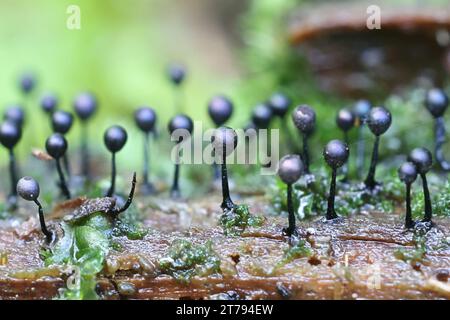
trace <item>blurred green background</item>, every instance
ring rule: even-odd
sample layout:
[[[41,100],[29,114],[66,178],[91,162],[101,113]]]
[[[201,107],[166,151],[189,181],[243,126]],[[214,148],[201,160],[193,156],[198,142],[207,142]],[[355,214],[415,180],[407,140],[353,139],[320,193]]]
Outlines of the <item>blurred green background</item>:
[[[141,140],[132,120],[134,110],[140,105],[150,105],[157,111],[160,131],[165,134],[168,119],[175,114],[173,88],[167,77],[166,70],[168,63],[175,61],[184,64],[189,71],[183,86],[185,101],[185,112],[196,120],[207,120],[206,105],[213,94],[224,93],[234,98],[234,88],[241,76],[238,49],[241,43],[237,35],[237,20],[246,3],[239,1],[218,1],[196,0],[181,1],[141,0],[130,1],[108,0],[97,1],[87,0],[7,0],[0,3],[0,104],[2,112],[9,104],[24,103],[17,81],[20,74],[25,71],[31,71],[38,76],[38,86],[27,106],[27,124],[19,151],[21,157],[30,150],[30,145],[43,148],[45,139],[50,132],[48,122],[39,107],[39,100],[44,92],[55,92],[60,100],[60,108],[72,111],[72,99],[79,91],[90,90],[97,95],[100,107],[91,124],[91,145],[104,152],[102,137],[104,130],[112,124],[122,124],[129,132],[129,142],[117,158],[127,158],[126,166],[131,168],[141,162]],[[78,5],[81,11],[81,30],[70,30],[65,26],[70,14],[66,12],[69,5]],[[71,146],[78,144],[79,127],[77,121],[68,136]],[[243,105],[235,100],[237,108],[233,118],[244,116]]]
[[[30,146],[44,148],[45,138],[50,134],[50,126],[39,106],[39,98],[47,91],[55,92],[60,99],[60,108],[72,111],[72,98],[80,91],[90,90],[98,96],[99,109],[90,125],[91,137],[91,148],[106,155],[103,139],[103,131],[112,124],[121,124],[129,131],[128,145],[117,155],[120,171],[141,168],[142,156],[141,136],[133,124],[133,112],[138,106],[149,105],[157,110],[159,131],[163,134],[158,142],[167,148],[162,151],[153,150],[152,160],[160,176],[171,175],[166,127],[169,118],[175,114],[173,88],[167,77],[166,68],[171,61],[180,62],[188,68],[188,74],[183,86],[185,101],[185,112],[195,120],[204,120],[204,128],[211,125],[206,110],[208,101],[215,93],[229,95],[235,103],[235,111],[229,125],[242,128],[247,122],[253,106],[269,97],[272,92],[280,90],[288,94],[295,104],[307,103],[314,107],[318,116],[318,128],[312,139],[313,161],[321,162],[321,149],[326,141],[342,136],[335,126],[335,115],[338,109],[350,105],[354,102],[318,92],[303,59],[288,44],[286,32],[286,15],[306,1],[296,0],[185,0],[181,1],[147,0],[120,1],[115,0],[1,0],[0,6],[0,112],[9,104],[24,102],[18,87],[18,76],[25,71],[34,72],[38,77],[38,86],[32,99],[28,103],[27,126],[18,151],[22,160],[30,151]],[[381,155],[403,152],[429,141],[432,135],[431,120],[422,105],[422,90],[403,97],[395,96],[375,103],[386,103],[394,115],[393,126],[388,135],[393,138],[391,145],[382,145]],[[66,10],[72,4],[81,8],[81,30],[70,30],[65,26],[70,15]],[[75,153],[78,143],[79,125],[76,121],[68,136],[70,153]],[[429,127],[408,138],[412,123]],[[402,117],[406,108],[414,108],[414,118]],[[6,165],[7,154],[4,149],[0,160]],[[367,134],[366,138],[372,142],[372,136]],[[352,132],[353,143],[357,132]],[[104,170],[109,172],[109,161]]]

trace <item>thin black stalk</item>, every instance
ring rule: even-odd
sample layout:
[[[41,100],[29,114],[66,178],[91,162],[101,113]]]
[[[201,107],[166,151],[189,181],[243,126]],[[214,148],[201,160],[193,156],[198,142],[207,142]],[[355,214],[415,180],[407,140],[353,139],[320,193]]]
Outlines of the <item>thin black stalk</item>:
[[[178,197],[180,193],[179,188],[179,169],[180,171],[179,164],[179,144],[177,144],[176,147],[176,159],[174,176],[173,183],[171,189],[171,196],[174,197]]]
[[[175,165],[174,179],[172,188],[172,192],[174,193],[178,193],[179,191],[179,165],[177,162]]]
[[[287,228],[286,233],[289,237],[290,236],[294,233],[295,229],[295,218],[293,205],[292,194],[292,184],[287,184],[287,198],[288,218],[288,230]]]
[[[230,196],[229,188],[227,171],[226,162],[226,147],[224,144],[223,149],[222,162],[221,166],[222,180],[222,191],[223,201],[220,208],[225,209],[232,210],[235,206]]]
[[[358,129],[358,136],[357,149],[356,166],[358,178],[362,177],[364,168],[365,148],[365,142],[363,134],[363,125],[360,125]]]
[[[111,179],[111,184],[109,189],[106,195],[108,197],[112,197],[114,193],[115,189],[116,168],[115,155],[115,154],[113,151],[112,155],[112,159],[111,166],[112,164]]]
[[[150,138],[149,133],[144,133],[144,157],[143,176],[143,183],[144,185],[148,185],[149,177],[149,148]]]
[[[70,192],[67,186],[64,176],[61,166],[60,161],[60,159],[55,159],[56,163],[56,166],[59,177],[60,180],[59,185],[63,194],[66,198],[66,199],[70,199],[71,197]]]
[[[42,205],[40,203],[36,198],[34,201],[35,203],[38,207],[39,217],[41,229],[44,234],[46,237],[47,242],[50,243],[52,239],[52,233],[47,229],[44,217]]]
[[[365,181],[365,186],[366,184],[367,188],[372,189],[375,187],[376,183],[375,179],[376,167],[378,161],[378,157],[379,141],[380,137],[379,136],[375,136],[375,140],[372,155],[371,162],[369,170],[367,177]]]
[[[426,222],[430,222],[432,218],[432,207],[430,197],[427,181],[425,172],[420,174],[422,180],[424,197],[425,213],[423,221]]]
[[[411,185],[412,184],[408,183],[406,185],[406,208],[405,227],[408,228],[412,228],[414,225],[413,219],[412,219],[411,200]]]
[[[70,165],[69,160],[67,154],[64,154],[63,157],[63,165],[68,177],[69,179],[71,175]]]
[[[448,171],[450,171],[450,162],[446,161],[444,155],[443,149],[442,149],[446,139],[445,136],[446,133],[444,120],[443,117],[438,117],[435,121],[435,156],[437,161],[443,170]]]
[[[82,175],[86,177],[88,179],[90,175],[89,160],[89,153],[87,140],[88,138],[87,128],[87,124],[83,121],[82,120],[81,137],[81,169]]]
[[[332,171],[332,176],[329,193],[326,217],[327,220],[331,220],[337,218],[337,215],[334,208],[335,197],[336,189],[336,171],[337,171],[334,167]]]
[[[13,149],[9,149],[9,167],[11,183],[11,195],[16,197],[17,193],[16,187],[17,183],[17,173],[16,169],[15,158],[14,154]]]
[[[342,171],[343,177],[341,181],[343,182],[347,182],[348,180],[348,159],[344,165],[343,164]],[[344,141],[348,146],[349,142],[348,133],[347,131],[344,131]]]
[[[310,173],[309,166],[309,157],[308,146],[307,139],[308,141],[308,136],[307,134],[303,134],[303,161],[305,169],[305,173],[309,174]]]

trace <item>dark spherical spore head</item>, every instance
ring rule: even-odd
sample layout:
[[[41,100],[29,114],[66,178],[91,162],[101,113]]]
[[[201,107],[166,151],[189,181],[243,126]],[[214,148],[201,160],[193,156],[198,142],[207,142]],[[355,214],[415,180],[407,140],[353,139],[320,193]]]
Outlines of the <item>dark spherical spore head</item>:
[[[54,133],[46,140],[46,144],[45,145],[47,153],[55,159],[59,159],[60,158],[64,155],[67,149],[67,142],[63,135],[59,133]]]
[[[37,181],[31,177],[27,176],[25,176],[20,179],[17,184],[16,189],[19,196],[28,201],[33,201],[38,199],[40,192],[40,187]]]
[[[27,94],[31,92],[34,88],[36,84],[36,78],[34,74],[29,72],[22,74],[19,79],[19,84],[22,91]]]
[[[385,133],[389,128],[391,124],[392,120],[391,114],[388,110],[383,107],[375,107],[370,110],[370,111],[367,122],[369,129],[371,130],[374,135],[379,136]]]
[[[287,155],[280,159],[278,167],[278,174],[280,178],[284,183],[289,184],[293,184],[299,179],[302,174],[304,170],[304,166],[300,156],[296,155]]]
[[[238,138],[237,134],[233,128],[227,127],[222,127],[215,129],[211,138],[211,142],[216,154],[217,155],[222,156],[224,152],[224,146],[225,148],[225,153],[227,157],[234,151],[236,147],[238,142]]]
[[[85,120],[89,119],[95,112],[97,108],[98,103],[96,97],[91,93],[87,92],[83,92],[83,93],[78,94],[75,98],[73,105],[75,112],[80,119],[84,121]]]
[[[22,127],[24,123],[25,119],[25,113],[23,109],[20,105],[12,105],[6,108],[4,115],[4,120],[11,121],[15,123],[20,127]]]
[[[186,115],[182,114],[180,114],[175,116],[169,121],[168,128],[169,134],[172,134],[175,130],[179,129],[183,129],[187,130],[191,135],[193,131],[193,123],[191,119],[191,118]]]
[[[214,97],[209,101],[208,106],[208,111],[209,115],[216,126],[221,126],[227,122],[231,116],[233,111],[233,104],[230,99],[224,96],[219,95]]]
[[[417,176],[417,169],[415,165],[411,162],[405,162],[399,167],[398,172],[398,173],[400,180],[406,184],[410,184],[412,183],[416,180]]]
[[[260,129],[266,129],[269,127],[273,114],[272,109],[266,104],[258,104],[253,110],[252,117],[252,121],[257,128]]]
[[[139,129],[146,133],[152,132],[154,129],[157,118],[156,113],[153,108],[147,107],[141,107],[136,110],[134,114],[134,118],[135,122]]]
[[[432,165],[432,156],[431,152],[427,149],[422,147],[418,148],[416,148],[411,151],[408,157],[408,161],[412,162],[416,167],[418,172],[419,173],[423,174],[427,172],[428,172]]]
[[[433,117],[437,118],[443,116],[448,106],[449,102],[449,100],[447,95],[442,89],[436,88],[432,88],[434,89],[429,90],[426,95],[425,105],[426,107],[432,115]]]
[[[110,127],[105,131],[104,136],[104,142],[108,150],[113,153],[120,151],[123,147],[127,141],[127,133],[126,131],[123,127],[116,125]]]
[[[180,64],[175,63],[168,65],[168,74],[171,81],[176,85],[180,85],[183,81],[186,75],[186,70],[184,66]]]
[[[70,113],[65,111],[59,110],[52,114],[52,127],[54,131],[58,133],[65,134],[70,130],[73,123],[73,115]]]
[[[58,105],[58,99],[54,94],[48,93],[49,94],[45,94],[41,99],[41,106],[42,110],[46,113],[53,113],[56,109]]]
[[[305,134],[309,134],[313,132],[315,128],[316,116],[315,112],[310,106],[306,105],[300,105],[295,108],[292,114],[292,118],[295,126],[303,133]]]
[[[273,113],[277,116],[282,117],[284,117],[288,110],[291,104],[291,100],[285,95],[281,93],[276,93],[271,96],[269,100],[269,104],[272,109]]]
[[[355,117],[352,111],[348,109],[341,109],[338,113],[336,119],[336,123],[338,127],[342,130],[346,132],[350,130],[354,125],[355,121]]]
[[[367,118],[372,107],[371,103],[367,100],[362,99],[364,100],[359,100],[355,103],[353,111],[356,117],[360,118],[359,119],[364,121]]]
[[[324,158],[328,165],[334,169],[341,167],[347,160],[349,156],[349,149],[347,145],[343,142],[339,140],[331,140],[325,147],[323,153]]]
[[[1,124],[0,129],[0,143],[5,147],[9,149],[11,149],[20,141],[22,133],[21,132],[21,128],[15,123],[11,121],[6,121]]]

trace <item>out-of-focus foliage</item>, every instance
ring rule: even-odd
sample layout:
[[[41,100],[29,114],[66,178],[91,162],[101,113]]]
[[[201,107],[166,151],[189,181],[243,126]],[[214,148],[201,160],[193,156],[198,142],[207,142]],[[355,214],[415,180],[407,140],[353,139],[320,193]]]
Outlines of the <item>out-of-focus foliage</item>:
[[[187,19],[189,4],[159,0],[138,0],[131,3],[111,0],[99,1],[81,0],[76,3],[81,8],[81,30],[70,30],[66,28],[67,8],[73,3],[68,0],[7,0],[0,3],[0,40],[4,49],[0,51],[0,112],[9,103],[26,102],[28,123],[18,147],[18,156],[22,161],[33,146],[43,148],[45,139],[50,133],[48,122],[38,105],[39,97],[46,91],[55,91],[61,99],[61,109],[71,110],[72,97],[79,91],[91,90],[99,96],[100,108],[89,127],[91,149],[96,157],[107,157],[102,137],[104,130],[112,124],[121,124],[128,130],[129,138],[123,150],[117,154],[119,176],[134,169],[140,172],[142,165],[142,136],[133,123],[133,112],[139,105],[148,104],[156,109],[158,116],[157,126],[161,134],[158,140],[152,142],[151,155],[152,178],[169,184],[173,173],[173,165],[170,160],[171,147],[166,128],[167,120],[175,114],[173,88],[167,79],[166,66],[171,61],[180,61],[188,67],[186,82],[182,84],[185,101],[185,111],[195,120],[203,120],[203,129],[212,126],[206,111],[207,102],[212,95],[222,93],[229,95],[235,103],[235,111],[229,125],[240,128],[249,120],[252,107],[259,102],[264,101],[275,91],[285,92],[293,100],[293,106],[305,103],[311,105],[317,112],[317,128],[310,141],[312,164],[322,165],[322,148],[328,140],[343,137],[334,124],[338,108],[351,106],[354,101],[342,100],[317,90],[313,76],[301,55],[288,43],[286,25],[290,13],[311,1],[293,0],[250,0],[246,9],[239,19],[239,33],[243,41],[243,47],[239,49],[241,77],[212,69],[204,58],[212,55],[203,48],[214,47],[217,43],[203,43],[192,30],[202,30]],[[376,104],[384,104],[393,114],[393,125],[381,139],[380,154],[384,164],[389,163],[389,167],[396,167],[413,147],[424,146],[433,149],[433,120],[423,106],[424,89],[412,88],[401,95],[393,95],[385,101],[372,101]],[[187,196],[205,192],[206,188],[197,188],[211,180],[211,170],[205,165],[187,165],[182,167],[181,182]],[[36,94],[25,102],[17,87],[17,77],[24,70],[35,71],[39,80]],[[77,119],[68,137],[72,163],[77,164],[77,150],[80,126]],[[48,176],[44,164],[34,162],[20,173]],[[357,130],[350,131],[350,173],[354,168]],[[299,148],[302,143],[288,116],[288,133]],[[370,156],[374,136],[365,127],[366,155]],[[248,175],[247,166],[232,166],[231,175]],[[100,165],[97,174],[107,178],[110,166]],[[290,151],[286,148],[287,143],[284,139],[280,143],[281,155]],[[377,173],[381,175],[390,170],[381,165]],[[279,121],[273,121],[272,128],[282,127]]]
[[[343,176],[338,176],[337,180],[338,190],[335,200],[335,205],[336,213],[341,216],[346,216],[364,211],[373,211],[391,213],[404,197],[404,187],[398,178],[395,169],[378,179],[382,184],[383,188],[376,194],[370,194],[364,188],[364,184],[355,182],[350,185],[346,183],[341,183]],[[331,178],[328,168],[319,167],[314,169],[315,175],[314,182],[308,183],[311,178],[302,177],[298,182],[293,185],[293,197],[294,211],[297,219],[303,219],[315,216],[324,216],[327,210],[327,203]],[[278,179],[271,184],[271,201],[275,212],[287,214],[287,186]]]

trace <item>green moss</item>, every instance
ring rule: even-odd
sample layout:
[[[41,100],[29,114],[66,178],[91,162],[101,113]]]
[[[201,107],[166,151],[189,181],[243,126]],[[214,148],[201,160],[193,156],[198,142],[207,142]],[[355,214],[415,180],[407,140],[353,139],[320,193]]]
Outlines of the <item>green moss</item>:
[[[450,217],[450,183],[448,181],[443,185],[430,183],[430,190],[432,201],[433,215],[445,217]],[[423,218],[424,212],[424,198],[422,189],[420,184],[420,187],[413,193],[412,200],[412,214],[415,219]]]
[[[183,239],[178,239],[173,242],[169,248],[167,254],[163,257],[159,259],[159,265],[161,272],[173,276],[177,281],[188,283],[192,277],[197,276],[202,277],[217,273],[220,273],[220,259],[213,249],[211,240],[199,245],[195,245],[191,242]]]
[[[287,249],[284,250],[282,258],[270,269],[265,269],[258,265],[254,265],[253,268],[262,275],[270,276],[274,276],[280,268],[284,267],[287,264],[297,259],[308,257],[312,256],[312,251],[310,245],[306,241],[302,240],[298,240],[294,245],[290,245]]]
[[[360,210],[364,207],[373,211],[378,211],[388,213],[392,213],[396,204],[400,203],[402,199],[404,188],[397,176],[396,171],[392,170],[384,176],[382,190],[376,195],[369,194],[365,191],[363,183],[355,183],[345,188],[338,182],[342,177],[337,176],[338,186],[338,193],[335,199],[335,209],[338,215],[343,216],[347,216]],[[325,214],[327,208],[327,204],[330,180],[329,170],[323,167],[314,168],[315,175],[315,179],[314,183],[307,185],[304,179],[300,179],[293,187],[293,201],[294,209],[297,219],[304,219],[312,216]],[[287,186],[278,179],[272,183],[270,194],[271,202],[275,212],[280,213],[287,214]]]
[[[133,240],[139,240],[143,239],[148,232],[149,231],[145,229],[138,225],[132,224],[127,223],[120,220],[118,220],[113,230],[113,235],[117,237],[122,236],[126,236],[128,239]]]
[[[310,248],[304,240],[299,240],[295,245],[291,246],[287,249],[284,252],[282,260],[276,265],[276,269],[283,266],[288,263],[292,262],[293,260],[305,257],[309,257],[312,253]]]
[[[414,244],[414,248],[403,248],[399,249],[394,252],[394,256],[398,259],[411,264],[413,266],[418,263],[422,263],[425,258],[426,254],[426,235],[422,234],[415,231],[413,239]]]
[[[264,220],[262,217],[256,216],[251,214],[247,205],[235,205],[232,210],[225,210],[224,213],[220,218],[219,222],[223,229],[225,235],[240,235],[248,226],[255,227],[261,226]]]
[[[112,231],[112,234],[117,237],[121,236],[125,236],[131,240],[139,240],[144,238],[148,231],[143,225],[141,221],[142,219],[141,213],[135,205],[131,205],[126,212],[122,213],[119,218],[116,222],[114,227]]]
[[[139,221],[139,212],[134,205],[126,212],[121,214],[120,218],[113,222],[109,216],[101,212],[94,213],[72,224],[63,223],[64,236],[51,251],[47,250],[42,252],[41,256],[47,266],[52,265],[66,265],[75,270],[75,275],[77,279],[74,283],[61,290],[58,298],[63,299],[97,299],[98,297],[95,291],[97,274],[101,272],[103,268],[106,257],[110,249],[117,250],[121,250],[120,244],[115,241],[113,237],[122,236],[126,236],[131,240],[143,238],[147,231],[142,228]]]
[[[102,232],[90,226],[73,226],[66,224],[61,224],[64,231],[64,236],[51,251],[43,252],[43,258],[46,266],[53,265],[69,265],[74,271],[75,280],[67,288],[61,289],[58,298],[63,299],[74,299],[78,300],[89,299],[97,299],[98,296],[95,290],[96,284],[96,275],[103,269],[104,261],[109,249],[109,241],[106,235]]]
[[[110,219],[103,213],[102,212],[98,212],[90,215],[78,222],[77,225],[82,226],[88,226],[93,228],[94,229],[104,232],[108,232],[112,227],[112,223]]]

